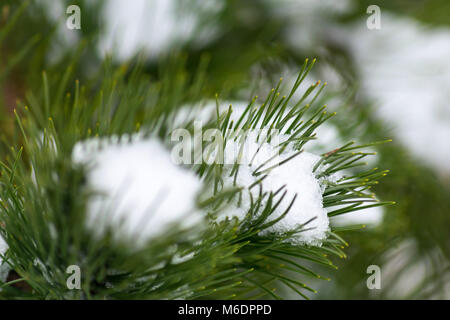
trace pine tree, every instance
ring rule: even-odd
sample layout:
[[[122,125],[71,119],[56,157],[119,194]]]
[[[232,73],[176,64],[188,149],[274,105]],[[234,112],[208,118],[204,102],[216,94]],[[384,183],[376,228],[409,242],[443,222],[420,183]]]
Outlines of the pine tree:
[[[10,276],[1,286],[0,296],[7,298],[69,299],[224,299],[286,298],[290,292],[307,299],[314,290],[310,285],[311,279],[328,280],[316,272],[316,265],[336,269],[333,258],[345,258],[343,233],[364,226],[331,227],[320,238],[310,242],[305,235],[316,227],[317,216],[300,224],[283,223],[294,214],[308,214],[291,210],[304,194],[290,195],[289,185],[272,186],[270,182],[274,171],[286,167],[303,170],[298,164],[309,144],[317,138],[315,131],[335,115],[326,111],[321,94],[326,85],[318,82],[299,92],[315,62],[307,59],[286,95],[279,94],[285,90],[281,79],[262,99],[255,96],[244,108],[225,107],[218,93],[215,97],[215,106],[203,127],[220,133],[226,146],[235,145],[234,150],[241,150],[249,144],[258,146],[250,158],[269,145],[281,156],[278,163],[267,157],[257,167],[239,164],[240,152],[230,165],[206,160],[186,164],[180,168],[199,179],[202,190],[194,202],[199,220],[186,225],[187,217],[178,217],[165,229],[150,228],[152,234],[141,241],[139,232],[122,234],[111,213],[117,208],[96,207],[95,217],[106,220],[92,222],[92,204],[101,194],[92,188],[92,169],[87,162],[74,161],[74,150],[80,147],[88,158],[112,146],[122,150],[141,141],[153,141],[158,145],[152,159],[158,157],[159,148],[168,152],[173,145],[170,138],[174,129],[182,128],[194,134],[196,115],[185,110],[190,106],[212,100],[205,67],[208,59],[201,59],[194,71],[187,69],[184,55],[175,54],[162,64],[155,80],[149,77],[139,56],[119,66],[106,57],[97,72],[86,75],[83,70],[83,43],[78,50],[48,72],[31,68],[30,78],[35,79],[23,99],[17,101],[13,114],[14,126],[2,141],[0,196],[0,235],[9,247],[0,257]],[[370,189],[388,172],[368,167],[362,160],[373,154],[366,149],[387,141],[359,145],[351,141],[315,157],[311,177],[320,184],[320,200],[329,217],[392,203],[376,200]],[[10,70],[30,53],[40,39],[34,37],[17,53],[9,53],[0,76],[3,86],[11,77]],[[10,17],[0,33],[0,45],[13,31],[26,3]],[[80,290],[68,289],[68,266],[78,266],[81,272]],[[150,209],[158,216],[158,208],[166,195],[162,193],[150,194],[148,198],[161,199]],[[238,183],[240,177],[246,174],[252,182],[247,186]],[[246,134],[250,130],[265,132],[254,140]],[[115,206],[120,195],[111,195],[108,204]],[[277,131],[283,139],[274,146]],[[214,147],[213,143],[205,143],[202,148]],[[164,184],[156,179],[151,184]]]

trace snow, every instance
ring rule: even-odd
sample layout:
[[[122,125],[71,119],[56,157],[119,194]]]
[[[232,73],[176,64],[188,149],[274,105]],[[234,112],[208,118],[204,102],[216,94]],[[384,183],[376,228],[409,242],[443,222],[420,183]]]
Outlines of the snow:
[[[281,234],[290,231],[306,223],[302,232],[295,235],[289,241],[297,244],[320,245],[322,240],[326,239],[329,228],[329,222],[326,209],[322,206],[322,186],[313,172],[314,166],[321,157],[307,152],[303,153],[279,166],[273,167],[261,184],[263,191],[274,192],[283,187],[287,193],[281,203],[268,218],[268,222],[274,220],[279,217],[286,211],[295,195],[298,195],[288,214],[281,220],[267,229],[262,231],[260,235]],[[293,155],[296,151],[292,149],[279,154],[278,157],[264,164],[270,157],[266,155],[273,155],[279,151],[271,144],[258,142],[254,136],[250,135],[244,144],[244,149],[253,150],[258,150],[263,156],[253,158],[251,151],[248,158],[254,160],[249,163],[241,163],[235,184],[244,188],[241,200],[236,199],[234,204],[240,207],[231,206],[227,208],[223,215],[228,217],[236,217],[241,220],[245,217],[251,204],[250,191],[256,199],[260,188],[248,188],[262,176],[254,176],[255,170],[260,171],[269,168]],[[225,154],[230,150],[239,149],[240,141],[229,141],[225,149]],[[233,186],[234,177],[226,174],[224,178],[224,183],[228,188]],[[275,197],[275,202],[280,199],[281,193]],[[281,141],[287,137],[279,137]],[[218,219],[223,219],[222,215]]]
[[[376,103],[378,114],[392,125],[395,133],[400,139],[415,155],[429,164],[445,172],[450,172],[450,142],[450,109],[448,108],[450,80],[450,67],[448,60],[450,53],[450,28],[436,28],[430,29],[415,20],[394,15],[382,11],[382,29],[375,31],[350,26],[349,30],[344,30],[341,36],[343,42],[348,44],[353,55],[360,69],[363,82],[363,88]]]
[[[383,220],[384,214],[384,209],[381,207],[372,207],[374,208],[369,208],[340,215],[330,218],[332,226],[340,226],[361,225],[365,225],[368,227],[375,227],[381,224]]]
[[[303,1],[287,0],[283,2],[267,0],[274,3],[274,12],[287,20],[290,25],[285,39],[293,46],[305,51],[313,50],[320,53],[325,41],[331,42],[348,49],[362,83],[360,91],[369,97],[374,104],[377,115],[386,122],[386,135],[396,138],[413,152],[414,156],[447,175],[450,173],[450,143],[450,108],[448,108],[450,79],[450,65],[447,58],[450,54],[450,27],[431,27],[412,18],[398,15],[381,8],[381,30],[369,30],[366,25],[368,14],[350,25],[336,24],[336,17],[343,13],[348,13],[351,8],[351,1]],[[327,64],[319,61],[317,68],[326,73],[324,80],[334,83],[339,90],[342,81],[327,69]]]
[[[192,5],[189,9],[177,7],[182,4],[172,0],[135,0],[131,1],[111,0],[106,3],[104,15],[105,23],[105,33],[100,42],[99,49],[101,53],[109,52],[116,50],[119,59],[124,60],[130,58],[141,49],[152,58],[168,52],[173,46],[178,45],[190,39],[199,43],[211,38],[215,33],[215,28],[211,27],[207,30],[196,30],[197,26],[200,22],[196,14],[201,11],[209,17],[219,12],[223,5],[218,1],[211,1],[207,2],[195,1],[195,9]],[[181,16],[178,11],[182,11]]]
[[[106,23],[106,32],[100,43],[101,52],[105,52],[112,49],[117,49],[119,58],[122,59],[127,59],[134,55],[138,50],[146,47],[152,53],[159,52],[164,48],[168,46],[168,36],[173,26],[173,14],[170,14],[172,3],[169,1],[163,1],[149,2],[145,0],[135,0],[131,2],[118,0],[113,0],[108,2],[105,11],[104,16]]]
[[[430,266],[435,260],[442,259],[442,254],[439,249],[431,250],[426,255],[422,252],[416,239],[407,237],[400,242],[394,244],[378,258],[381,268],[384,272],[382,281],[386,284],[384,287],[389,287],[385,294],[387,299],[401,299],[405,298],[410,299],[411,292],[424,291],[424,284],[429,282],[430,277],[434,275],[433,271],[436,270],[437,266],[432,268]],[[437,299],[448,299],[448,291],[445,297],[440,297]],[[431,296],[430,299],[436,299]],[[442,270],[446,267],[442,266]]]
[[[308,152],[301,153],[298,157],[283,165],[291,165],[295,167],[296,160],[301,167],[302,161],[306,155],[321,154],[329,151],[344,144],[344,142],[337,129],[332,123],[328,122],[318,127],[315,131],[317,139],[311,141],[304,147]],[[380,207],[374,207],[353,212],[333,217],[329,222],[336,226],[363,224],[369,227],[375,227],[381,224],[384,216],[384,208]],[[230,118],[232,120],[237,121],[245,109],[248,103],[241,101],[228,102],[220,106],[222,113],[231,104],[233,108],[233,112]],[[251,175],[251,168],[247,167],[240,171],[241,177],[238,176],[238,181],[241,180],[241,185],[249,185],[255,181],[255,177]],[[301,186],[293,187],[294,183],[289,183],[294,177],[289,174],[290,167],[286,167],[286,190],[291,185],[294,191],[287,194],[283,204],[289,205],[288,195],[298,192],[294,189],[301,190]],[[336,173],[329,177],[319,179],[319,184],[323,190],[327,181],[334,182],[343,175],[352,175],[348,170],[344,172]],[[260,155],[259,159],[263,161],[274,155],[274,150],[266,144],[259,151]],[[264,182],[266,186],[270,186],[273,191],[284,184],[282,180],[275,182],[270,175]],[[326,230],[325,223],[318,221],[313,221],[310,226],[316,224],[321,225],[320,229],[316,230],[319,235],[323,235],[322,231]],[[241,206],[240,210],[235,211],[235,215],[242,219],[246,213],[245,206]],[[377,156],[371,156],[367,158],[370,166],[374,166],[378,161]],[[247,141],[244,150],[249,149],[257,149],[259,145],[248,146],[255,142]],[[292,221],[286,220],[286,226],[279,225],[280,229],[278,231],[289,229],[288,224],[296,224]],[[288,158],[293,152],[291,151],[277,160]],[[304,204],[297,203],[292,209],[299,207],[304,207]],[[282,141],[287,138],[282,136],[278,137]],[[306,238],[313,232],[305,233]],[[328,212],[337,208],[328,208]],[[248,205],[251,203],[248,198]],[[296,168],[291,169],[295,172]],[[253,166],[255,169],[258,165]],[[300,201],[297,198],[296,202]],[[282,211],[281,206],[279,211]],[[321,157],[315,156],[319,159]]]
[[[201,214],[196,208],[196,197],[202,186],[201,181],[191,172],[173,163],[168,150],[155,138],[145,138],[135,135],[131,137],[122,136],[121,141],[116,137],[102,139],[98,138],[80,142],[75,145],[72,156],[74,163],[88,165],[89,169],[87,174],[88,186],[101,194],[95,196],[89,201],[87,211],[87,226],[100,236],[108,226],[113,228],[117,238],[130,240],[135,239],[138,245],[143,244],[150,240],[163,234],[176,224],[183,229],[191,227],[200,222],[202,218]]]
[[[8,264],[4,262],[2,258],[0,256],[0,282],[6,282],[8,274],[10,269]],[[0,254],[3,255],[5,254],[8,248],[8,246],[7,244],[1,236],[0,237]]]

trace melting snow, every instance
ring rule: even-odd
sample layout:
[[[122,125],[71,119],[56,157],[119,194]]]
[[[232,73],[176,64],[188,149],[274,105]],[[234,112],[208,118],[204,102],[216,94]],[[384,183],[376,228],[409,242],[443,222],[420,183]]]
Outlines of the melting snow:
[[[118,142],[117,138],[103,139],[93,139],[77,143],[73,150],[73,159],[75,163],[90,164],[91,168],[88,172],[87,180],[90,187],[101,194],[92,198],[88,205],[87,214],[88,226],[97,232],[101,232],[108,226],[115,228],[121,237],[132,238],[144,242],[167,232],[168,228],[178,222],[182,228],[191,227],[200,221],[202,217],[200,213],[196,208],[196,195],[203,185],[194,173],[174,164],[171,159],[169,151],[158,141],[152,138],[144,139],[134,136],[130,142]]]
[[[326,209],[322,206],[322,187],[320,182],[315,176],[312,169],[321,157],[311,153],[303,152],[279,166],[273,167],[270,171],[258,176],[254,175],[255,170],[260,171],[271,167],[281,161],[286,160],[297,151],[291,150],[280,153],[278,157],[264,164],[274,153],[274,145],[267,143],[262,144],[251,136],[245,141],[244,150],[258,150],[263,156],[257,156],[251,163],[241,164],[236,181],[236,185],[244,187],[241,200],[235,199],[236,203],[240,207],[231,206],[226,209],[224,216],[236,216],[239,220],[244,218],[251,204],[250,191],[256,199],[259,192],[259,187],[255,187],[250,190],[248,188],[264,175],[268,174],[261,184],[263,192],[276,191],[284,186],[284,190],[275,197],[275,202],[280,199],[282,193],[286,190],[286,195],[280,204],[269,217],[267,221],[272,221],[279,217],[286,211],[295,195],[298,195],[288,214],[281,220],[260,234],[265,235],[271,233],[281,234],[292,230],[306,223],[304,230],[288,241],[295,243],[318,245],[326,238],[329,227],[329,222]],[[229,141],[225,149],[225,155],[229,149],[233,150],[239,148],[240,142]],[[233,186],[234,176],[230,177],[228,173],[224,180],[226,186]],[[250,153],[249,159],[253,159],[252,153]],[[287,138],[281,136],[281,140]]]

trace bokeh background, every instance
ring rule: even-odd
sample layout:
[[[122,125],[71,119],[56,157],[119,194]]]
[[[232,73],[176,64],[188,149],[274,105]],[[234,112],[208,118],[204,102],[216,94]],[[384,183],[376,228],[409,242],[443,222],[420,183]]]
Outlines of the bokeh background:
[[[12,112],[18,100],[34,99],[32,92],[40,92],[42,70],[57,72],[76,60],[80,67],[75,72],[78,79],[88,79],[98,68],[105,56],[110,56],[115,65],[125,64],[137,56],[145,61],[145,71],[152,77],[162,77],[160,67],[174,54],[182,56],[190,73],[196,73],[200,61],[206,61],[207,86],[204,93],[205,99],[219,92],[222,100],[247,101],[256,91],[263,92],[282,76],[289,83],[299,70],[306,57],[318,59],[309,80],[314,83],[318,79],[329,82],[323,99],[339,114],[322,133],[325,147],[330,150],[352,138],[362,143],[393,138],[392,143],[378,147],[375,161],[379,167],[390,169],[391,173],[374,190],[380,200],[395,200],[397,205],[355,214],[335,223],[367,223],[367,229],[347,233],[346,238],[350,244],[347,260],[337,261],[338,271],[323,270],[333,281],[315,284],[318,289],[317,299],[450,299],[450,63],[450,1],[446,0],[220,0],[108,0],[70,1],[30,0],[13,33],[5,38],[0,49],[0,137],[6,140],[11,133]],[[0,4],[0,30],[24,1],[2,0]],[[366,285],[367,269],[371,265],[380,265],[382,273],[381,290],[369,290]],[[66,26],[68,4],[78,4],[81,9],[81,30],[69,30]],[[372,30],[367,27],[368,5],[378,5],[381,11],[381,28]]]

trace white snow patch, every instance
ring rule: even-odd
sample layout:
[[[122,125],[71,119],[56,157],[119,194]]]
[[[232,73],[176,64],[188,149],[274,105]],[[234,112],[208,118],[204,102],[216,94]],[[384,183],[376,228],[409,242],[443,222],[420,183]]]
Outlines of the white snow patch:
[[[200,180],[191,172],[173,164],[170,154],[160,142],[153,138],[142,138],[138,136],[131,137],[129,143],[126,137],[122,136],[122,142],[116,136],[109,139],[92,139],[77,143],[73,150],[73,162],[80,164],[89,164],[93,167],[88,171],[87,179],[90,187],[100,193],[89,201],[87,212],[87,226],[98,234],[102,234],[106,227],[112,227],[118,237],[128,239],[135,239],[142,244],[149,240],[165,233],[172,226],[178,223],[181,228],[190,228],[201,221],[202,215],[196,208],[196,197],[202,186]]]
[[[9,266],[0,256],[0,282],[6,282],[8,274],[10,270]],[[3,255],[5,254],[8,249],[8,245],[7,244],[1,236],[0,237],[0,254]]]
[[[368,227],[375,227],[381,224],[383,220],[384,214],[384,209],[381,207],[373,207],[348,213],[340,215],[330,218],[332,225],[336,226],[340,226],[361,225],[359,224],[365,225]]]
[[[180,264],[190,260],[195,257],[195,252],[192,252],[185,255],[175,254],[172,259],[172,264]]]
[[[401,17],[387,12],[383,12],[382,19],[382,28],[374,32],[361,27],[366,21],[359,21],[353,26],[336,33],[336,38],[341,38],[341,42],[348,45],[361,71],[363,87],[370,97],[376,101],[378,114],[392,124],[395,133],[409,148],[414,154],[431,165],[445,172],[450,172],[450,124],[450,110],[448,106],[450,81],[450,65],[447,60],[450,55],[450,28],[444,27],[432,29],[410,18]]]
[[[381,207],[373,207],[350,212],[343,214],[331,217],[330,220],[331,225],[336,226],[345,226],[360,225],[364,225],[369,228],[373,228],[379,226],[383,221],[385,209]],[[332,174],[331,181],[336,182],[340,179],[345,176],[350,176],[351,172],[348,170],[345,170]],[[340,209],[346,207],[346,205],[342,205],[340,206],[334,206],[327,208],[328,212]]]
[[[319,245],[327,236],[329,225],[327,210],[323,208],[321,186],[313,171],[314,165],[320,160],[319,156],[307,152],[303,152],[294,158],[279,166],[275,166],[268,172],[268,176],[262,181],[261,185],[264,192],[276,191],[284,186],[283,192],[287,191],[285,197],[280,204],[270,216],[267,221],[272,221],[278,218],[286,211],[295,195],[298,195],[287,215],[281,220],[269,228],[262,231],[262,235],[273,233],[280,234],[290,231],[306,223],[304,230],[288,241],[295,243],[314,245]],[[242,220],[246,215],[251,204],[250,191],[253,195],[254,199],[258,197],[259,187],[250,190],[247,188],[263,176],[253,176],[255,170],[266,169],[292,156],[297,151],[289,150],[282,153],[276,158],[263,165],[268,157],[255,157],[253,162],[249,164],[241,164],[236,181],[236,185],[244,187],[240,201],[235,198],[235,204],[239,207],[231,206],[225,210],[224,215],[230,217],[234,216]],[[265,155],[274,154],[274,146],[268,143],[262,144],[251,137],[245,141],[245,148],[258,151]],[[225,186],[233,187],[234,176],[225,175]],[[228,149],[237,149],[241,142],[230,141],[231,148],[227,145],[225,149],[225,155]],[[274,204],[281,198],[281,192],[275,198]]]

